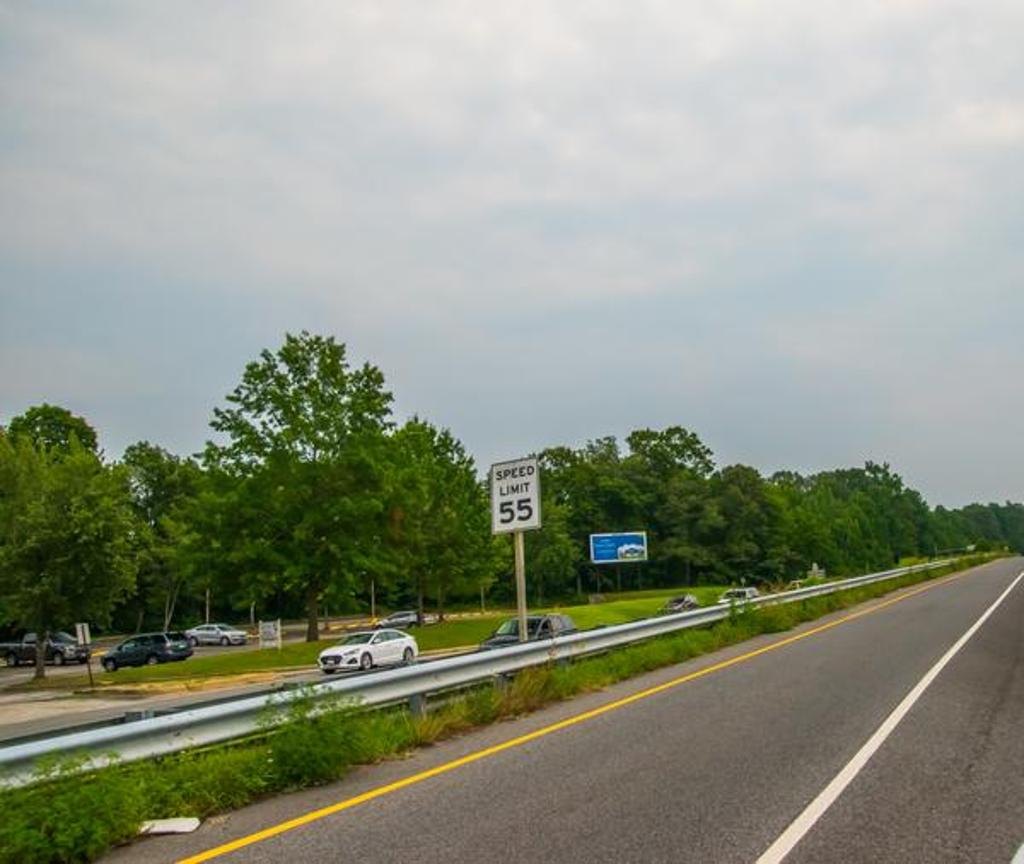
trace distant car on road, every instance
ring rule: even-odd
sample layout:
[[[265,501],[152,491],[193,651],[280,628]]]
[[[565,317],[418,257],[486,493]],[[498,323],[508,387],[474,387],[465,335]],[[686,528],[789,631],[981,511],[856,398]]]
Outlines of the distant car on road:
[[[532,641],[566,635],[578,632],[570,616],[558,614],[527,616],[527,641]],[[511,618],[504,621],[487,640],[481,643],[480,648],[486,650],[519,644],[519,622],[517,618]]]
[[[417,611],[413,610],[395,611],[378,622],[373,626],[377,629],[390,628],[399,628],[419,625],[419,617]]]
[[[740,604],[760,596],[759,592],[756,588],[750,587],[742,587],[740,588],[732,588],[723,593],[719,599],[718,603],[733,603]]]
[[[202,624],[185,631],[185,635],[193,647],[201,645],[245,645],[249,637],[246,632],[222,623],[214,623],[212,624]]]
[[[700,604],[696,597],[691,594],[685,594],[669,599],[659,611],[659,614],[671,614],[690,610],[698,608]]]
[[[45,661],[60,665],[71,662],[86,663],[91,652],[88,646],[79,646],[74,636],[62,631],[48,635],[45,647]],[[33,665],[36,661],[36,653],[38,641],[36,633],[25,633],[20,641],[0,644],[0,654],[8,667],[14,667],[24,663]]]
[[[322,651],[318,657],[317,664],[323,673],[330,674],[340,671],[368,670],[377,666],[409,664],[414,662],[419,652],[418,645],[414,637],[395,629],[380,629],[349,634],[336,645]]]
[[[101,662],[104,669],[108,672],[113,672],[122,667],[129,666],[154,665],[161,663],[187,659],[193,652],[192,646],[184,633],[175,631],[158,633],[140,634],[125,640],[104,655]]]

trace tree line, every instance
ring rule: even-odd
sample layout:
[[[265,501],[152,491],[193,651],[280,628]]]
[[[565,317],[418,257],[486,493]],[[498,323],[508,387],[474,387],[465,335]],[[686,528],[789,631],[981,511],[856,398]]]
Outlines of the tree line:
[[[0,429],[0,626],[46,633],[82,620],[119,632],[178,627],[214,617],[304,617],[314,640],[322,613],[366,611],[370,602],[444,612],[453,605],[508,602],[514,593],[509,538],[491,536],[488,482],[452,433],[418,417],[398,424],[382,372],[372,364],[351,365],[344,343],[304,331],[254,359],[210,422],[215,435],[200,455],[180,456],[148,441],[130,445],[120,460],[106,460],[89,421],[59,406],[35,405]],[[886,567],[905,557],[931,555],[970,545],[1024,547],[1024,505],[1009,503],[933,509],[887,465],[874,464],[805,476],[789,471],[765,477],[751,466],[716,466],[712,452],[691,430],[675,427],[633,430],[622,445],[612,437],[598,438],[578,448],[555,446],[541,451],[544,526],[526,537],[530,601],[543,605],[617,587],[662,587],[714,582],[780,582],[800,576],[814,563],[839,575]],[[647,530],[651,560],[608,570],[589,564],[588,534],[620,530]]]

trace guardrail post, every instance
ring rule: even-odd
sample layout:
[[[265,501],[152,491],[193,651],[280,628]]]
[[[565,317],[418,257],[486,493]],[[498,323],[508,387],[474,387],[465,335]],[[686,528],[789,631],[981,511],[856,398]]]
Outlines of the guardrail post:
[[[413,717],[418,718],[422,718],[426,716],[427,712],[427,702],[425,694],[420,693],[409,696],[408,703],[409,710]]]

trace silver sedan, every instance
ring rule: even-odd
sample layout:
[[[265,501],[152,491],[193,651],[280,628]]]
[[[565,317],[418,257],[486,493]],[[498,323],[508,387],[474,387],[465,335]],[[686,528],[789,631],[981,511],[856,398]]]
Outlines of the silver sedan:
[[[199,625],[186,631],[186,635],[190,643],[194,646],[203,645],[245,645],[249,636],[246,632],[222,623]]]

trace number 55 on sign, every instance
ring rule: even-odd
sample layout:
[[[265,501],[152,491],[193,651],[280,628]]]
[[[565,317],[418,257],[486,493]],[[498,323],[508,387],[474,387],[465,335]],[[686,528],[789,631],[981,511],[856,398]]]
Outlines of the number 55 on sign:
[[[491,465],[492,533],[497,534],[541,528],[540,491],[540,474],[535,457]]]

